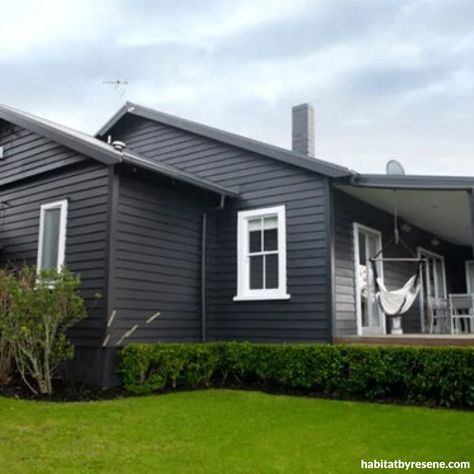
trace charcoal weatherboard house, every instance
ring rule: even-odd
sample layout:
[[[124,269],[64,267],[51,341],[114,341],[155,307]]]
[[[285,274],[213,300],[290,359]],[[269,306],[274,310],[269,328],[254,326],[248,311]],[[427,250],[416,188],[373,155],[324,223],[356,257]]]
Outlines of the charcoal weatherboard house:
[[[469,309],[454,319],[451,301],[462,295],[465,301],[474,290],[473,228],[474,216],[473,196],[474,178],[400,175],[364,175],[314,157],[314,122],[312,106],[305,104],[293,108],[293,149],[289,151],[127,102],[93,137],[7,106],[0,106],[0,239],[2,264],[36,263],[40,269],[65,265],[82,276],[81,290],[89,306],[89,316],[71,331],[77,354],[70,368],[72,376],[87,383],[110,387],[114,382],[114,355],[118,345],[133,341],[153,342],[160,341],[243,340],[262,342],[346,342],[471,344],[474,322],[469,317]],[[413,275],[416,258],[422,260],[420,279],[423,287],[415,303],[402,319],[403,335],[390,335],[390,321],[375,300],[374,274],[368,259],[380,253],[400,260],[376,262],[376,270],[389,288],[399,288]],[[407,248],[394,243],[394,224]]]

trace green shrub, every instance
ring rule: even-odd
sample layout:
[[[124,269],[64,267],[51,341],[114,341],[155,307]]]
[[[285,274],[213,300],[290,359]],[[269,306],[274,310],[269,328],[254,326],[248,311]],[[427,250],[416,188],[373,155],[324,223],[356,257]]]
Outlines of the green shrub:
[[[133,387],[133,393],[147,394],[167,388],[175,388],[182,387],[191,388],[209,385],[219,363],[219,354],[215,345],[183,344],[165,344],[161,345],[143,344],[131,344],[122,353],[121,362],[123,369],[123,379],[126,387]]]
[[[9,328],[12,316],[12,298],[16,282],[13,273],[5,269],[0,269],[0,385],[5,385],[9,383],[12,374],[13,364],[13,347],[10,339],[8,336],[8,328]]]
[[[25,384],[35,393],[52,394],[52,380],[63,362],[73,356],[73,347],[66,335],[69,328],[86,316],[85,304],[78,291],[79,279],[67,270],[59,272],[44,272],[38,275],[34,267],[25,266],[16,271],[0,271],[0,294],[3,305],[2,313],[3,317],[1,329],[2,336],[13,352],[16,368]]]
[[[450,407],[474,408],[474,348],[425,348],[417,347],[326,345],[311,344],[259,344],[231,342],[193,343],[131,344],[122,349],[120,356],[120,371],[125,388],[132,393],[145,394],[179,388],[193,388],[225,385],[247,387],[259,387],[282,392],[296,392],[351,399],[386,400]]]

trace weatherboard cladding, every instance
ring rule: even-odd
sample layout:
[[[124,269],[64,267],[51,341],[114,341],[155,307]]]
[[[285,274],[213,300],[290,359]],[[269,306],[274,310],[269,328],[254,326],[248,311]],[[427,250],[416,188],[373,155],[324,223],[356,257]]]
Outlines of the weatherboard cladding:
[[[235,191],[214,184],[182,171],[171,166],[157,163],[151,163],[142,157],[125,151],[121,151],[103,141],[84,133],[10,107],[0,105],[0,129],[5,124],[9,125],[5,132],[7,141],[12,136],[11,125],[25,129],[46,141],[50,144],[55,142],[56,146],[64,145],[72,154],[73,150],[80,155],[87,156],[107,165],[112,165],[124,162],[130,163],[137,167],[145,169],[151,173],[166,176],[171,179],[189,183],[195,186],[225,195],[237,197]],[[67,165],[70,161],[62,161],[58,153],[45,155],[44,163],[34,163],[38,166],[53,168]],[[26,175],[37,174],[34,166],[30,169],[24,170]],[[6,174],[6,181],[16,179],[15,175]],[[11,147],[8,142],[6,148]],[[38,155],[42,152],[38,149]]]
[[[335,282],[335,323],[334,334],[338,336],[353,335],[357,334],[355,303],[355,288],[353,223],[357,222],[382,232],[382,246],[393,236],[393,216],[385,212],[335,189],[334,196]],[[464,271],[464,261],[472,255],[470,248],[452,245],[446,242],[440,241],[439,247],[433,248],[430,243],[433,235],[413,226],[410,233],[402,235],[405,242],[416,252],[417,245],[445,256],[446,273],[448,292],[465,292]],[[387,262],[384,266],[384,279],[388,288],[400,288],[412,276],[415,270],[413,263]],[[420,332],[421,328],[419,313],[419,302],[417,301],[412,308],[403,318],[403,327],[405,332]],[[407,252],[398,246],[392,245],[384,250],[384,255],[392,257],[407,257]]]
[[[34,176],[38,174],[53,170],[82,161],[85,157],[79,154],[35,133],[33,133],[21,127],[0,120],[0,144],[4,149],[4,157],[0,162],[0,186]]]
[[[135,104],[127,102],[99,131],[95,136],[100,137],[109,136],[110,130],[125,117],[132,115],[184,131],[202,137],[243,150],[272,158],[277,161],[331,177],[351,176],[351,171],[345,167],[316,158],[311,158],[303,154],[229,132],[155,110]]]
[[[0,120],[13,124],[37,134],[55,143],[60,144],[85,156],[96,159],[100,162],[107,164],[114,164],[121,161],[120,153],[109,145],[89,135],[70,128],[30,114],[26,112],[10,107],[4,105],[0,105]]]
[[[140,328],[129,338],[133,341],[199,341],[201,330],[201,282],[200,278],[201,264],[201,227],[202,211],[218,204],[218,197],[193,188],[155,182],[141,172],[133,173],[122,171],[118,176],[117,217],[114,231],[115,245],[111,273],[113,292],[110,305],[116,313],[111,333],[114,340],[137,323]],[[144,322],[158,311],[161,315],[150,324]]]
[[[35,265],[37,257],[40,208],[41,204],[68,199],[68,213],[66,237],[66,265],[81,276],[81,291],[89,308],[88,317],[76,326],[71,333],[74,341],[78,346],[97,345],[102,336],[101,330],[104,314],[105,251],[106,247],[108,173],[106,166],[84,159],[81,163],[0,188],[0,201],[6,203],[0,212],[0,241],[2,245],[0,259],[1,265],[25,263]]]
[[[215,339],[248,339],[262,341],[330,341],[330,288],[328,274],[328,223],[326,214],[328,190],[324,176],[228,145],[172,127],[134,116],[125,116],[110,132],[113,138],[124,141],[130,149],[156,161],[167,163],[203,178],[222,185],[237,188],[242,197],[237,200],[228,199],[224,212],[213,212],[209,223],[209,238],[210,254],[208,300],[208,336]],[[288,287],[292,299],[285,301],[233,302],[236,290],[237,210],[242,209],[261,208],[285,203],[287,212],[287,231]]]

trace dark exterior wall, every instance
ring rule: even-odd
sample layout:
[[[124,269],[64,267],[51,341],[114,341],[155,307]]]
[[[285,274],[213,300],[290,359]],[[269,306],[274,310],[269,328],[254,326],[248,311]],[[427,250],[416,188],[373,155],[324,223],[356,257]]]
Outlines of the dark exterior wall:
[[[4,159],[0,161],[0,201],[5,204],[0,209],[0,265],[28,263],[35,266],[37,261],[40,208],[42,204],[67,199],[68,205],[66,240],[66,266],[82,277],[81,291],[89,308],[88,318],[80,323],[70,333],[77,347],[96,347],[103,338],[103,326],[106,298],[106,263],[109,173],[107,167],[39,135],[22,128],[0,121],[0,146],[4,146]]]
[[[218,339],[240,339],[275,342],[300,341],[328,341],[330,337],[330,307],[327,268],[328,249],[326,239],[324,205],[312,205],[310,203],[324,200],[324,183],[313,183],[307,190],[305,199],[296,190],[292,201],[289,194],[273,204],[286,204],[287,246],[287,289],[292,298],[287,301],[261,301],[235,302],[231,299],[236,295],[237,275],[237,213],[238,209],[259,208],[269,205],[265,198],[246,201],[231,207],[224,212],[216,214],[215,234],[216,252],[214,271],[210,276],[213,280],[212,305],[208,330],[210,337]]]
[[[111,261],[111,309],[116,311],[111,333],[113,341],[117,341],[124,332],[138,323],[140,327],[129,340],[135,341],[198,341],[201,337],[201,225],[203,211],[217,205],[219,198],[187,186],[179,186],[147,177],[145,173],[133,173],[123,170],[116,177],[117,197],[113,257]],[[160,316],[150,324],[145,324],[146,319],[160,311]]]
[[[41,136],[22,128],[0,120],[0,144],[4,149],[4,159],[0,161],[0,186],[42,173],[83,161],[84,157],[76,153]]]
[[[357,331],[355,304],[355,283],[353,233],[353,223],[357,222],[382,232],[382,246],[393,236],[393,216],[338,190],[334,190],[335,264],[335,336],[356,335]],[[464,261],[472,257],[472,252],[470,248],[456,246],[443,241],[434,249],[431,244],[433,235],[413,226],[409,234],[402,233],[402,237],[413,251],[419,246],[432,251],[445,257],[446,275],[448,292],[465,292],[465,278]],[[399,288],[412,276],[416,268],[413,263],[385,262],[384,267],[384,279],[388,288]],[[404,332],[421,332],[421,325],[419,311],[419,303],[417,300],[412,308],[402,319]],[[407,252],[399,246],[392,245],[384,250],[384,256],[407,257]],[[387,331],[389,326],[387,321]]]
[[[326,178],[286,164],[177,129],[134,117],[126,117],[110,132],[114,139],[124,140],[129,148],[155,160],[165,162],[220,184],[237,187],[242,196],[241,200],[227,202],[225,210],[214,214],[209,224],[208,244],[213,255],[209,266],[208,317],[208,337],[215,339],[243,339],[259,341],[329,341],[331,336],[330,280],[328,276],[328,221],[327,216],[328,188]],[[288,291],[291,295],[290,301],[268,301],[232,302],[236,293],[237,261],[237,210],[260,208],[281,204],[286,205],[287,223],[287,269]]]
[[[107,251],[109,211],[109,171],[107,167],[50,140],[19,127],[0,121],[0,146],[4,147],[4,159],[0,161],[0,202],[4,203],[0,211],[0,265],[26,264],[35,265],[37,260],[40,212],[41,204],[68,199],[65,265],[81,277],[81,292],[85,299],[88,309],[88,317],[71,330],[70,335],[76,347],[75,358],[67,368],[66,376],[95,385],[103,385],[104,374],[111,373],[104,364],[108,361],[105,351],[98,349],[104,337],[104,327],[107,299]]]
[[[68,210],[66,240],[66,266],[80,275],[82,280],[81,291],[89,308],[88,318],[80,323],[71,332],[74,342],[81,346],[97,345],[102,336],[101,330],[104,310],[105,253],[106,245],[108,173],[106,166],[85,160],[81,165],[53,172],[6,186],[0,187],[0,201],[7,202],[0,214],[0,241],[2,248],[0,256],[2,265],[27,263],[36,266],[40,213],[40,205],[64,199],[68,199]],[[103,295],[99,300],[95,297],[99,294]]]

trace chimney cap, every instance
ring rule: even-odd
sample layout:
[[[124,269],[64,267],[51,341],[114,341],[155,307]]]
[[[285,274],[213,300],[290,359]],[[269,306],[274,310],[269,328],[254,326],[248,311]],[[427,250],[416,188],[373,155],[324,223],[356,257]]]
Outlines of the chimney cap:
[[[303,103],[296,105],[292,106],[292,109],[293,111],[301,109],[309,109],[314,111],[314,108],[312,104],[308,103]]]

